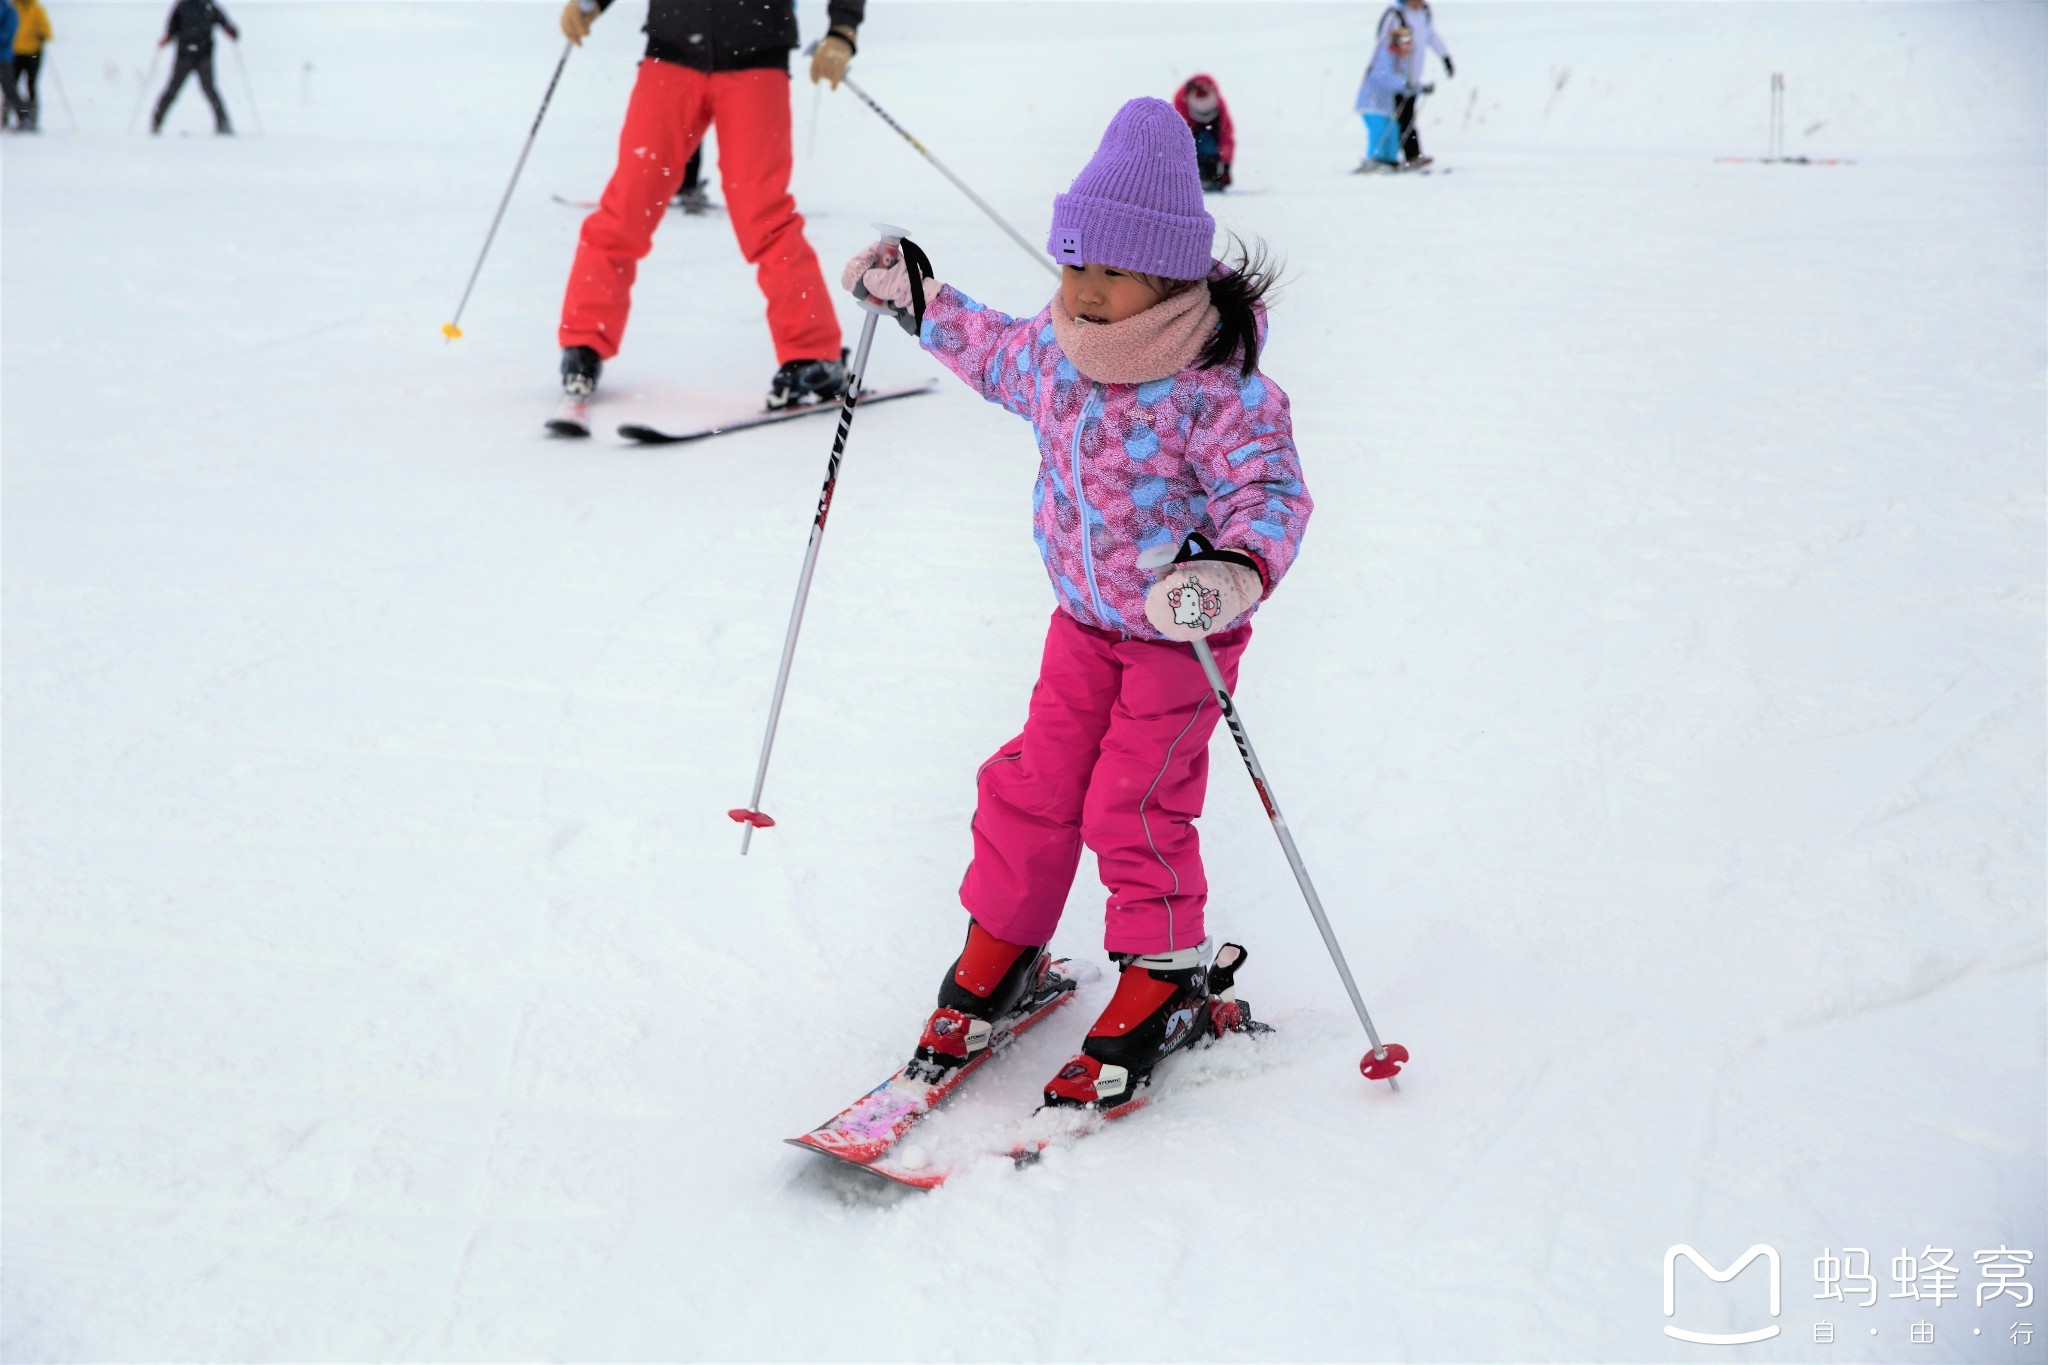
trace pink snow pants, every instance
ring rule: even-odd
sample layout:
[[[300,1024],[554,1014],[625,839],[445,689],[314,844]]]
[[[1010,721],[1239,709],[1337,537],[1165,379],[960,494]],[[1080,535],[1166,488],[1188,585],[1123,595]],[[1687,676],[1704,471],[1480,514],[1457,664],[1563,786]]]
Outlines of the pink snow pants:
[[[1007,942],[1036,946],[1049,942],[1063,910],[1084,844],[1094,852],[1108,895],[1105,946],[1109,952],[1147,954],[1194,946],[1203,941],[1206,882],[1195,825],[1206,791],[1208,741],[1221,716],[1193,650],[1185,645],[1129,638],[1080,624],[1062,611],[1054,611],[1024,730],[981,766],[972,828],[974,853],[961,887],[961,903],[984,929]],[[1234,689],[1238,663],[1252,633],[1248,622],[1208,641],[1227,683]]]

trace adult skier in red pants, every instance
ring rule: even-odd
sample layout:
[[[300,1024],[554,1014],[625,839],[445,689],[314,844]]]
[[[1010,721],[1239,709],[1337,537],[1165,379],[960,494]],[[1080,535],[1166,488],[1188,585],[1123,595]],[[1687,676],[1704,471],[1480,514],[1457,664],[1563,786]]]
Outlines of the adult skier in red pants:
[[[596,210],[583,222],[558,333],[564,394],[586,399],[595,389],[602,363],[617,353],[625,330],[636,271],[706,129],[715,124],[720,141],[719,172],[730,219],[745,259],[755,267],[779,366],[766,399],[769,409],[838,399],[845,386],[844,350],[832,300],[789,189],[792,161],[789,55],[799,38],[793,0],[649,0],[646,58],[640,63],[620,139],[618,164]],[[837,85],[853,55],[866,0],[828,0],[830,31],[815,50],[809,77]],[[596,17],[569,0],[560,15],[563,34],[579,45]],[[601,12],[612,0],[595,0]]]

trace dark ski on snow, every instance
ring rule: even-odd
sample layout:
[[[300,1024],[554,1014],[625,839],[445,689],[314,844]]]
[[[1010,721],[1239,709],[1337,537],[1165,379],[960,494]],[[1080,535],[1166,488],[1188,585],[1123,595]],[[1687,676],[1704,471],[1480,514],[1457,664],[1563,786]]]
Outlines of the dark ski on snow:
[[[661,445],[683,443],[817,415],[837,413],[844,407],[840,401],[831,401],[759,413],[719,424],[689,431],[671,432],[639,424],[628,424],[618,427],[618,434],[629,441],[646,445]],[[936,379],[922,384],[894,389],[864,391],[857,400],[857,406],[862,407],[935,391],[938,386]]]

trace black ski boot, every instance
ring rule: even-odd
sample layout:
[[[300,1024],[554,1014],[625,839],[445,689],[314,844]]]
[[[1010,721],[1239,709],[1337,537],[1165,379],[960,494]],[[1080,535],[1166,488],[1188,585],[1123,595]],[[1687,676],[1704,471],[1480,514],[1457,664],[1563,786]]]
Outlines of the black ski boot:
[[[839,359],[797,360],[782,365],[772,379],[765,406],[771,411],[834,401],[843,398],[847,381],[845,363],[847,352],[843,348]]]
[[[1052,964],[1044,949],[1006,943],[971,920],[966,943],[940,988],[936,1010],[929,1016],[912,1065],[925,1073],[922,1078],[936,1083],[948,1072],[967,1063],[991,1044],[995,1023],[1019,1007],[1044,980]]]
[[[593,348],[586,346],[567,347],[562,353],[561,376],[563,393],[567,397],[579,400],[588,400],[595,391],[602,368],[602,359]]]

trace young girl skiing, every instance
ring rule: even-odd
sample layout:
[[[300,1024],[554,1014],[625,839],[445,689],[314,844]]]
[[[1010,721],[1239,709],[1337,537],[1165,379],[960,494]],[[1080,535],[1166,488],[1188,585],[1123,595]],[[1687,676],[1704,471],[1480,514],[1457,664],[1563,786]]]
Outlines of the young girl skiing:
[[[1402,157],[1402,135],[1396,112],[1397,102],[1410,94],[1408,69],[1413,49],[1413,32],[1403,24],[1386,25],[1360,85],[1354,108],[1363,118],[1367,139],[1367,154],[1355,170],[1359,172],[1399,170]]]
[[[1172,105],[1149,97],[1124,104],[1067,194],[1056,197],[1048,249],[1063,268],[1060,288],[1033,318],[1007,318],[950,287],[925,281],[920,343],[981,394],[1033,423],[1042,459],[1034,497],[1035,535],[1057,599],[1023,730],[980,768],[971,860],[959,896],[970,917],[965,946],[944,981],[917,1054],[936,1078],[982,1051],[1050,968],[1046,952],[1085,844],[1095,852],[1108,895],[1105,946],[1122,968],[1114,996],[1075,1057],[1047,1087],[1047,1103],[1115,1105],[1130,1099],[1162,1058],[1202,1033],[1206,884],[1194,822],[1202,807],[1217,703],[1186,641],[1205,637],[1230,685],[1251,633],[1249,615],[1292,564],[1312,503],[1301,479],[1285,393],[1257,370],[1269,278],[1254,258],[1230,268],[1211,258],[1215,222],[1204,208],[1193,139]],[[843,281],[908,312],[913,299],[907,267],[890,244],[875,244],[849,262]],[[1212,546],[1153,578],[1193,534]]]

